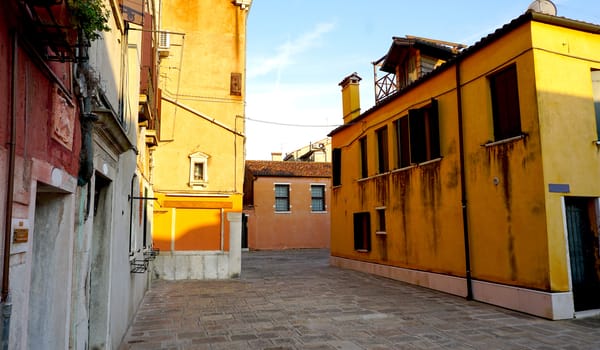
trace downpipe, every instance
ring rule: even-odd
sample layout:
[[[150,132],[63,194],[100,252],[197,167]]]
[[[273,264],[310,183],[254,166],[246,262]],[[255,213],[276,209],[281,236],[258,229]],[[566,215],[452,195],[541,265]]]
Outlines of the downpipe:
[[[3,268],[1,298],[2,308],[2,325],[1,346],[1,350],[8,350],[9,342],[10,325],[12,310],[12,305],[9,290],[10,256],[11,240],[11,233],[13,209],[13,199],[16,151],[16,124],[17,114],[16,110],[17,100],[17,93],[16,93],[18,74],[18,35],[14,32],[12,46],[12,59],[11,94],[11,128],[9,146],[9,157],[7,194],[5,220],[5,229],[3,253]]]
[[[459,146],[460,164],[461,192],[461,199],[464,241],[465,259],[465,272],[467,292],[466,299],[469,300],[473,300],[471,268],[470,249],[470,244],[468,218],[467,196],[466,183],[464,145],[463,122],[462,92],[461,87],[460,65],[461,61],[458,57],[455,62],[456,72],[456,86],[458,121]]]

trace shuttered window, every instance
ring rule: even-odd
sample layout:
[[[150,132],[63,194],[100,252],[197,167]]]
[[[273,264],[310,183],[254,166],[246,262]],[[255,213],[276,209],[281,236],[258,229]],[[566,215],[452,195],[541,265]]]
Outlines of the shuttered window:
[[[407,167],[411,165],[410,154],[410,139],[409,122],[408,115],[395,121],[396,137],[397,164],[397,168],[402,168]]]
[[[388,132],[387,127],[380,128],[376,131],[377,139],[378,164],[378,172],[381,173],[387,172],[389,169],[388,141]]]
[[[359,141],[360,149],[360,172],[361,178],[365,178],[368,177],[368,168],[367,139],[366,137],[362,137]]]
[[[420,163],[441,157],[440,150],[439,121],[437,100],[434,99],[430,104],[422,108],[410,110],[408,118],[410,137],[409,143],[410,145],[410,159],[411,163]]]
[[[591,71],[591,75],[593,92],[593,96],[595,112],[596,128],[597,132],[598,140],[600,140],[600,70],[595,69]]]
[[[332,182],[333,186],[337,186],[341,185],[341,172],[342,158],[342,154],[341,149],[337,148],[334,148],[332,152]]]
[[[489,79],[491,92],[494,130],[494,136],[496,141],[518,136],[522,135],[520,115],[520,107],[519,102],[517,73],[516,66],[513,65],[490,76]]]

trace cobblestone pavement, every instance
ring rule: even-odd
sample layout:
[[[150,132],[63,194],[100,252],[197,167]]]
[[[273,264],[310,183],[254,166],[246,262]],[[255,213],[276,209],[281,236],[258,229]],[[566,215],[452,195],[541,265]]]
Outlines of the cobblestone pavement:
[[[486,349],[600,349],[600,317],[562,321],[550,321],[419,287],[358,272],[328,266],[328,250],[296,250],[279,252],[244,252],[243,257],[242,277],[238,280],[220,281],[155,281],[148,292],[120,349],[349,349]]]

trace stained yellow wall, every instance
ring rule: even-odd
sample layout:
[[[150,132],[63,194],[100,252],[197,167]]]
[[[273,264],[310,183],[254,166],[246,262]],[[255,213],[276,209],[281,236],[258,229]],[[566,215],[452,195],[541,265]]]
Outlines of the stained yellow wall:
[[[459,157],[456,130],[456,95],[452,90],[455,78],[451,70],[442,74],[434,84],[420,86],[381,108],[375,113],[334,135],[332,141],[332,148],[342,148],[342,185],[332,190],[332,220],[331,255],[397,266],[460,276],[464,274],[464,266],[461,221],[459,175],[457,166]],[[393,171],[388,174],[377,175],[376,137],[375,130],[387,125],[391,168],[396,166],[395,136],[394,121],[408,115],[408,109],[421,107],[429,103],[433,95],[438,99],[440,112],[441,149],[444,159],[430,164]],[[371,212],[371,252],[358,252],[354,250],[353,225],[353,213],[366,211]],[[360,179],[360,150],[357,139],[367,135],[369,179]],[[376,210],[380,207],[386,207],[386,218],[387,236],[375,235],[376,223]]]
[[[570,184],[572,196],[600,197],[600,182],[591,175],[600,172],[599,151],[593,142],[597,139],[592,96],[590,68],[600,68],[597,58],[600,47],[599,36],[534,22],[524,24],[464,58],[460,65],[464,131],[465,171],[472,274],[475,279],[547,291],[569,291],[564,227],[563,194],[548,192],[550,183]],[[452,275],[464,276],[464,250],[461,211],[460,172],[455,66],[452,66],[386,104],[353,125],[332,134],[332,148],[342,148],[342,185],[333,189],[332,214],[331,253],[335,256]],[[438,99],[442,160],[377,176],[376,129],[387,124],[391,165],[395,165],[395,134],[392,121],[407,114],[408,109],[421,107],[432,97]],[[489,75],[512,64],[517,66],[522,131],[526,134],[525,138],[502,144],[484,146],[494,139]],[[353,212],[371,212],[372,251],[366,253],[354,251]],[[368,136],[369,178],[360,180],[360,152],[357,140],[364,135]],[[374,234],[376,226],[376,207],[387,207],[387,235],[383,238]]]
[[[155,192],[161,195],[178,193],[182,199],[191,201],[201,198],[206,201],[215,201],[214,195],[222,196],[220,200],[229,202],[229,210],[241,213],[242,203],[244,155],[244,137],[234,133],[245,134],[244,122],[246,29],[247,10],[234,5],[232,1],[212,0],[195,1],[167,0],[162,2],[162,18],[161,29],[171,32],[169,56],[161,58],[159,86],[162,90],[160,142],[153,156],[153,178]],[[215,241],[217,224],[212,209],[190,209],[175,206],[176,250],[214,250],[219,248]],[[207,166],[208,181],[205,187],[193,187],[189,184],[190,176],[190,155],[199,152],[208,155]],[[156,214],[155,239],[169,231],[173,217],[170,209]],[[231,73],[242,73],[241,97],[230,93]],[[176,104],[180,104],[207,118],[197,115]],[[206,119],[216,120],[217,125]]]
[[[546,230],[542,160],[538,125],[535,78],[533,66],[533,51],[531,47],[531,31],[529,25],[523,25],[500,40],[493,43],[466,59],[461,66],[461,76],[464,86],[462,91],[464,98],[463,110],[465,127],[465,149],[470,237],[472,253],[472,276],[477,279],[544,290],[549,290],[548,257]],[[524,139],[488,147],[481,146],[494,139],[490,89],[487,76],[503,68],[516,63],[521,119],[521,130],[527,135]]]
[[[536,50],[534,54],[538,104],[540,121],[541,143],[544,150],[543,166],[546,207],[546,218],[548,225],[549,258],[552,286],[552,290],[568,290],[568,269],[563,218],[563,194],[548,192],[548,184],[570,184],[569,196],[600,197],[600,183],[597,177],[589,174],[598,174],[600,170],[599,149],[594,142],[597,138],[591,78],[591,68],[600,69],[598,54],[600,50],[600,36],[534,22],[533,29],[533,45],[546,50]]]

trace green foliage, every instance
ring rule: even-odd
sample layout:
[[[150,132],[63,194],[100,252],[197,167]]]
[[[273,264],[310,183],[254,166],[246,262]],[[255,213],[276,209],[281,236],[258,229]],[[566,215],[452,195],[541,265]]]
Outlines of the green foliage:
[[[108,23],[110,13],[106,8],[102,0],[68,0],[67,3],[73,18],[73,23],[75,27],[82,31],[86,38],[91,41],[98,39],[101,31],[109,31],[110,29],[107,23]]]

